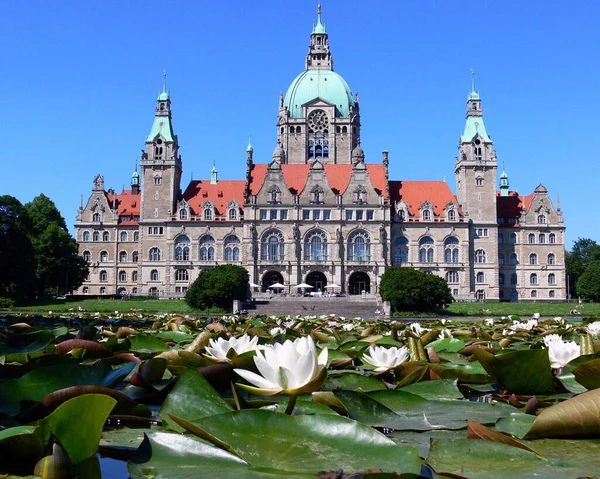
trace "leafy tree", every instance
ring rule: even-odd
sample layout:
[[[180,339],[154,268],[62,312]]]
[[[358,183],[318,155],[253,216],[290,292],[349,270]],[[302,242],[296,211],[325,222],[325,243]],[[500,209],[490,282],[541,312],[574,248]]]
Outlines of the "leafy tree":
[[[579,279],[591,262],[600,260],[600,246],[594,240],[587,238],[579,238],[574,244],[571,252],[566,252],[565,258],[566,262],[566,270],[570,280],[570,295],[574,296],[577,290],[577,284]]]
[[[43,296],[47,294],[56,294],[61,291],[67,292],[81,285],[88,273],[88,265],[78,254],[77,244],[68,231],[64,219],[52,201],[45,194],[41,194],[24,207],[29,219],[29,234],[34,251],[35,262],[35,291],[38,296]]]
[[[427,274],[411,268],[392,267],[386,270],[382,277],[380,290],[382,299],[391,302],[393,311],[407,311],[432,312],[440,309],[452,302],[453,298],[446,282],[443,278],[431,274]]]
[[[29,223],[26,211],[18,199],[8,195],[0,196],[0,296],[12,297],[19,300],[25,298],[34,281],[33,248],[28,235]]]
[[[584,272],[579,278],[576,291],[578,295],[595,302],[600,301],[600,261],[592,261],[587,267]]]
[[[239,265],[220,265],[213,268],[202,271],[194,282],[190,287],[186,295],[186,302],[191,308],[203,310],[213,307],[218,307],[230,310],[234,299],[243,300],[246,298],[249,285],[249,278],[247,270]]]

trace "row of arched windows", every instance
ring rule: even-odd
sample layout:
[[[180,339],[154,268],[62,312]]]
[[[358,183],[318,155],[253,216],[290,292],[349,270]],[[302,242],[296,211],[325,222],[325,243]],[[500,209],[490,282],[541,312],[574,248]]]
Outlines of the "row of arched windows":
[[[203,210],[203,219],[207,221],[212,221],[214,214],[213,207],[205,207]],[[227,215],[228,220],[232,220],[234,221],[238,219],[238,212],[236,208],[229,208]],[[179,220],[185,221],[190,218],[190,214],[186,208],[181,208],[179,211]]]
[[[82,235],[82,241],[89,242],[91,237],[92,241],[96,242],[100,241],[100,237],[102,242],[110,242],[110,233],[107,231],[99,232],[101,231],[95,231],[91,234],[90,231],[84,231]],[[120,231],[119,237],[121,242],[125,242],[129,241],[129,233],[126,231]],[[132,241],[136,242],[139,241],[139,232],[133,232],[132,237]]]
[[[556,257],[554,253],[549,253],[546,258],[546,262],[548,265],[552,265],[556,264]],[[537,253],[531,253],[529,256],[529,265],[538,265],[538,257]],[[519,264],[518,257],[516,253],[511,253],[509,257],[509,265],[515,265]],[[498,261],[500,265],[505,264],[505,255],[499,252]]]
[[[420,239],[418,247],[419,255],[419,262],[424,263],[431,263],[435,262],[435,250],[433,238],[426,236]],[[393,250],[393,260],[395,264],[402,264],[409,262],[409,240],[404,237],[400,237],[395,240]],[[448,237],[444,242],[444,263],[458,263],[460,259],[459,240],[455,237]]]
[[[189,281],[189,274],[188,270],[184,269],[177,269],[175,272],[175,281]],[[121,269],[118,273],[118,279],[119,283],[126,283],[128,280],[128,276],[127,271]],[[159,281],[160,279],[159,270],[153,269],[150,273],[150,281]],[[105,270],[101,270],[99,273],[99,281],[104,282],[108,282],[108,272]],[[138,282],[138,271],[131,271],[131,282]]]
[[[555,233],[550,233],[546,239],[546,233],[541,233],[537,235],[537,239],[539,244],[546,244],[546,242],[550,244],[556,244],[556,237]],[[509,236],[509,244],[517,244],[517,234],[513,232]],[[529,244],[535,244],[536,240],[536,234],[532,233],[529,233],[527,239]],[[498,237],[498,243],[502,245],[505,241],[504,234],[499,232]]]

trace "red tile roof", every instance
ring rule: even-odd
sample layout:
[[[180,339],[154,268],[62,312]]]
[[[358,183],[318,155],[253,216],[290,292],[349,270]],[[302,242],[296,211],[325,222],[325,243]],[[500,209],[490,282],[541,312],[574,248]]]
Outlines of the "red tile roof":
[[[518,195],[518,193],[514,191],[509,192],[508,196],[501,196],[501,194],[498,190],[496,194],[497,198],[497,218],[516,218],[517,222],[512,224],[505,220],[501,220],[503,225],[511,225],[518,226],[518,221],[521,216],[523,205],[526,211],[529,209],[532,200],[535,194],[523,196]]]
[[[450,189],[449,185],[443,181],[389,181],[391,199],[393,204],[401,200],[407,205],[410,216],[420,216],[419,208],[425,201],[429,201],[434,207],[434,215],[442,217],[445,216],[445,207],[450,202],[457,202],[456,198]],[[462,211],[458,213],[462,216]]]
[[[186,189],[183,196],[190,206],[194,214],[199,214],[202,210],[202,204],[208,200],[215,206],[215,215],[226,215],[226,207],[229,202],[234,199],[240,207],[243,207],[243,200],[245,184],[245,180],[221,180],[215,184],[211,184],[209,180],[197,180],[191,182]]]
[[[329,185],[336,194],[342,194],[347,188],[353,168],[352,164],[325,164],[324,169]],[[310,169],[310,165],[306,164],[285,164],[281,166],[285,183],[292,193],[295,194],[302,192],[307,180]],[[387,195],[385,171],[384,166],[380,164],[367,164],[367,170],[372,184],[379,194],[384,195],[385,200],[388,200]],[[259,192],[264,182],[268,166],[267,164],[254,164],[251,171],[250,194],[255,195]]]
[[[139,217],[140,213],[141,193],[133,194],[131,190],[124,190],[119,194],[107,194],[107,199],[110,205],[112,206],[114,200],[116,202],[117,212],[119,218],[126,216],[135,216]],[[126,221],[120,221],[121,224],[128,225],[126,224],[135,225],[139,223],[133,220],[133,218]]]

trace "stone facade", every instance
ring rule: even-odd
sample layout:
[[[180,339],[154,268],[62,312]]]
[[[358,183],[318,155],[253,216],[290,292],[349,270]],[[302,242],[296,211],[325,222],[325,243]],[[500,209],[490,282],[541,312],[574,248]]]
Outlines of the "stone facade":
[[[559,205],[556,209],[542,184],[531,195],[523,196],[508,189],[508,176],[503,172],[499,191],[496,187],[498,160],[484,125],[480,96],[473,88],[468,98],[465,129],[459,140],[459,154],[455,162],[456,196],[445,182],[389,180],[389,156],[385,150],[379,163],[367,163],[360,142],[359,98],[334,70],[328,36],[319,16],[312,33],[304,71],[293,81],[285,96],[280,95],[277,126],[277,143],[270,162],[257,164],[251,144],[246,150],[246,179],[221,181],[214,166],[209,180],[194,180],[181,192],[182,161],[172,123],[171,101],[165,85],[157,100],[154,121],[140,160],[140,172],[133,173],[131,189],[118,193],[105,189],[102,175],[96,176],[88,202],[80,206],[76,221],[76,235],[81,254],[91,263],[90,276],[77,292],[83,294],[147,294],[174,297],[182,296],[201,270],[229,262],[246,267],[252,282],[264,289],[281,282],[284,291],[295,292],[294,286],[306,282],[316,290],[358,294],[364,291],[378,294],[381,275],[390,266],[413,267],[446,278],[456,300],[508,300],[548,301],[565,299],[564,222]]]

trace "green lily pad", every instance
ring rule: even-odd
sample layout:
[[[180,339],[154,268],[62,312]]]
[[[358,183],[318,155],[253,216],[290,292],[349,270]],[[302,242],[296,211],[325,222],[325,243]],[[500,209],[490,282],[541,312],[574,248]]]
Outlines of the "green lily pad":
[[[575,380],[589,390],[599,388],[600,386],[600,358],[598,359],[594,359],[579,365],[573,369],[573,373]]]
[[[192,422],[207,416],[229,412],[231,408],[200,373],[194,369],[188,369],[177,381],[176,385],[166,398],[163,403],[159,413],[165,426],[182,432],[182,430],[170,417],[168,413]]]
[[[398,390],[407,392],[418,395],[427,399],[463,399],[463,395],[458,388],[457,383],[458,383],[457,379],[441,379],[443,380],[428,381],[424,381],[408,385],[398,389]]]
[[[380,433],[365,425],[347,418],[335,415],[313,415],[291,416],[260,410],[242,410],[231,413],[210,416],[195,422],[190,432],[204,432],[215,438],[240,457],[246,460],[254,468],[316,474],[320,471],[326,471],[343,469],[347,473],[356,473],[371,469],[379,469],[383,472],[390,472],[418,474],[422,466],[416,448],[400,447]]]
[[[465,347],[465,343],[463,340],[455,338],[445,338],[443,339],[439,339],[427,344],[427,348],[434,348],[436,352],[446,351],[452,353],[457,353]]]
[[[374,391],[387,389],[387,386],[381,381],[371,376],[367,376],[354,372],[345,372],[338,374],[329,371],[328,379],[321,389],[324,391],[343,390]]]
[[[398,430],[386,435],[393,441],[400,446],[410,446],[418,449],[420,457],[424,458],[429,455],[432,441],[437,439],[441,440],[458,439],[464,439],[466,436],[466,430],[432,430],[424,431]]]
[[[494,428],[496,431],[506,433],[514,436],[518,438],[524,438],[536,419],[536,416],[520,413],[512,413],[509,417],[505,417],[498,420]]]
[[[138,334],[127,339],[131,342],[130,350],[133,351],[143,353],[158,353],[168,351],[170,350],[169,346],[163,341],[156,337],[145,334]]]
[[[177,344],[186,341],[192,341],[195,336],[187,333],[172,331],[167,331],[156,334],[158,338],[164,341],[171,341]]]

